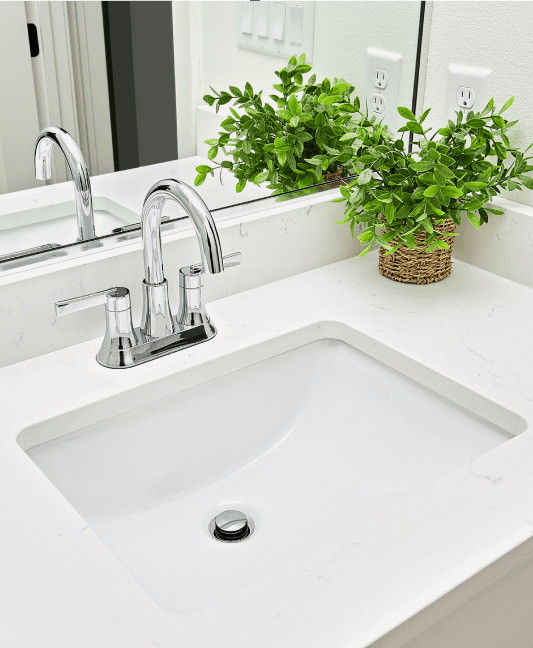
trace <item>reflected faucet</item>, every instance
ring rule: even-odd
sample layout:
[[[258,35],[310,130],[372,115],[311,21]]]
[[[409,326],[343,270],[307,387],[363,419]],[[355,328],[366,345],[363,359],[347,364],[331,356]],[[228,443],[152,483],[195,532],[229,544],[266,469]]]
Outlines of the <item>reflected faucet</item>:
[[[94,222],[90,177],[84,157],[74,139],[64,129],[52,126],[42,130],[37,137],[34,160],[35,168],[35,177],[40,180],[51,179],[51,151],[54,143],[58,145],[66,160],[74,183],[78,229],[78,241],[85,241],[96,237]]]

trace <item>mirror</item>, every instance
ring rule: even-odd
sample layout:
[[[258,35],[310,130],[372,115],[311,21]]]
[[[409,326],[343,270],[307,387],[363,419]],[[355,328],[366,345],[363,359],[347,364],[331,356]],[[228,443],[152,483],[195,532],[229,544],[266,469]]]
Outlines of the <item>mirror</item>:
[[[87,252],[105,240],[105,248],[140,236],[139,223],[143,197],[155,181],[170,176],[194,185],[199,165],[217,166],[225,158],[220,149],[213,163],[213,147],[203,140],[219,138],[220,122],[230,116],[233,100],[221,105],[219,113],[202,98],[235,87],[244,91],[247,83],[277,110],[275,102],[267,97],[276,92],[272,86],[280,80],[273,72],[287,66],[290,55],[305,53],[312,70],[302,75],[304,80],[316,73],[317,85],[324,79],[344,78],[364,101],[383,93],[377,80],[372,88],[367,82],[367,49],[371,47],[401,55],[399,82],[391,77],[391,88],[398,95],[398,105],[415,105],[422,2],[353,1],[243,2],[228,1],[182,2],[0,2],[0,89],[3,99],[0,103],[0,272],[35,262]],[[72,176],[61,150],[54,144],[51,154],[51,178],[46,181],[35,180],[34,152],[37,135],[44,126],[60,126],[75,139],[85,159],[92,184],[96,241],[79,242]],[[208,174],[197,190],[216,217],[235,213],[234,207],[252,201],[272,201],[272,179],[256,184],[249,182],[241,193],[236,192],[237,178],[225,168],[220,176]],[[298,187],[310,185],[296,180],[283,184],[284,195],[276,199],[299,199]],[[166,204],[167,231],[184,218],[178,207]],[[313,178],[313,186],[334,180],[324,173]]]

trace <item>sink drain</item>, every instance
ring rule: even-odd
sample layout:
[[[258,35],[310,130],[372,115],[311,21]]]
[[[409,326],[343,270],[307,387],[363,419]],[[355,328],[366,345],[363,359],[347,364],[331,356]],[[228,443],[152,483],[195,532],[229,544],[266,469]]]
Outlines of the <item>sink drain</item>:
[[[219,514],[210,521],[208,528],[211,535],[216,539],[223,542],[239,542],[244,540],[254,532],[255,526],[254,522],[251,517],[237,510],[228,510]]]

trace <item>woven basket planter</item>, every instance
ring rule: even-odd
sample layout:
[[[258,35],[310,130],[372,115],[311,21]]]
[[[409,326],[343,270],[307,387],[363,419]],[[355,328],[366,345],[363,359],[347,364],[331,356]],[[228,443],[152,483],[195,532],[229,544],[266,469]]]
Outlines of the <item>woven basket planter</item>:
[[[451,259],[454,237],[441,237],[450,245],[449,249],[436,249],[429,254],[425,248],[413,249],[403,245],[393,254],[385,255],[386,250],[381,247],[379,251],[379,269],[382,275],[393,280],[406,283],[425,284],[441,280],[450,275],[452,271],[452,264]],[[435,225],[434,229],[439,233],[454,232],[455,224],[452,219],[448,218],[443,223]],[[425,233],[415,235],[417,247],[425,244]],[[393,239],[391,245],[395,244]]]
[[[323,174],[324,182],[331,182],[337,180],[339,181],[331,183],[333,184],[320,186],[318,188],[319,191],[328,190],[339,187],[343,183],[342,178],[343,172],[344,170],[342,166],[335,172]]]

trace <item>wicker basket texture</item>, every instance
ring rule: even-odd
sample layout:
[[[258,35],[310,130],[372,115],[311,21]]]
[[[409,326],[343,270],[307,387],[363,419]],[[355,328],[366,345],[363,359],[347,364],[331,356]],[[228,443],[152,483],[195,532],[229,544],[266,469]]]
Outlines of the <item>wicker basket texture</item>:
[[[384,247],[379,249],[379,269],[382,275],[393,280],[406,283],[425,284],[439,281],[450,275],[452,271],[452,264],[451,259],[454,237],[440,237],[450,245],[450,249],[442,249],[438,248],[429,254],[425,246],[425,233],[415,235],[417,249],[411,249],[403,244],[394,254],[386,255]],[[452,219],[448,218],[442,223],[434,226],[435,230],[442,233],[449,232],[453,233],[456,225]],[[390,243],[395,246],[395,239]]]

